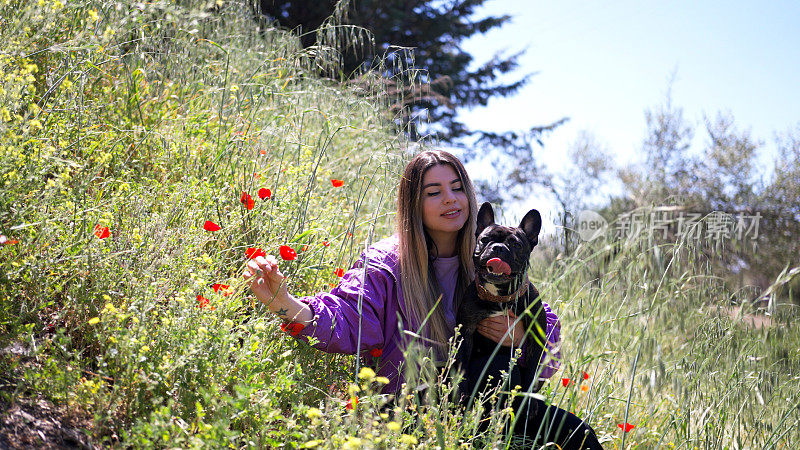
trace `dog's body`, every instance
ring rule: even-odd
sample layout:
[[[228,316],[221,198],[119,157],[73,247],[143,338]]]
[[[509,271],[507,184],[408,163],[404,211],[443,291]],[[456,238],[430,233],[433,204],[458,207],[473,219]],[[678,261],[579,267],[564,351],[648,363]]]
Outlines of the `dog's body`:
[[[526,331],[523,359],[529,363],[523,372],[516,369],[510,374],[509,386],[521,385],[524,390],[537,391],[540,386],[536,379],[536,367],[542,356],[547,324],[539,293],[527,278],[528,263],[532,250],[538,243],[538,236],[541,226],[541,217],[537,210],[530,210],[522,220],[518,228],[494,225],[494,213],[489,202],[482,204],[478,214],[477,243],[473,256],[476,270],[476,278],[465,294],[457,318],[463,339],[457,358],[465,374],[465,383],[462,387],[462,393],[469,395],[476,390],[483,391],[488,375],[499,380],[499,371],[508,369],[511,357],[511,351],[476,332],[478,323],[485,318],[511,310],[521,320]]]

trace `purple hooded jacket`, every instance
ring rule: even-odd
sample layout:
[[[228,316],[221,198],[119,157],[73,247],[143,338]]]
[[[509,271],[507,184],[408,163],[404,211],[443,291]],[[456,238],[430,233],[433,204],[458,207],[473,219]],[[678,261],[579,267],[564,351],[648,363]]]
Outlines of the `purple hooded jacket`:
[[[375,243],[363,252],[352,268],[343,275],[338,286],[327,292],[321,292],[313,296],[297,298],[301,302],[307,304],[313,312],[313,322],[297,333],[296,337],[304,340],[312,336],[318,340],[314,347],[329,353],[355,354],[359,350],[366,366],[375,367],[377,375],[387,377],[391,382],[383,388],[383,393],[395,393],[403,382],[402,368],[404,357],[401,343],[409,339],[403,335],[398,318],[402,320],[403,327],[407,330],[417,330],[405,313],[399,262],[397,253],[398,239],[395,235]],[[543,304],[547,320],[548,347],[551,357],[542,356],[547,363],[539,377],[543,380],[551,377],[559,367],[560,324],[557,317],[547,304]],[[359,297],[361,297],[361,313],[359,321]],[[531,366],[523,360],[521,366]],[[366,263],[366,278],[364,267]]]

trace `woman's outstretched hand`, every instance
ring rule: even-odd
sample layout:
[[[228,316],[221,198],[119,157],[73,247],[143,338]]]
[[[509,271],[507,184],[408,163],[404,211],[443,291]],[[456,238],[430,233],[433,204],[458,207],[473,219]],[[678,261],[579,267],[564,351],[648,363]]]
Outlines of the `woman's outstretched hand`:
[[[502,315],[498,315],[489,317],[480,321],[477,326],[477,331],[482,335],[504,346],[509,346],[520,347],[524,341],[525,329],[521,321],[517,321],[516,315],[511,311],[507,311]]]
[[[249,280],[251,289],[257,298],[263,303],[268,306],[275,301],[279,301],[288,297],[288,292],[283,281],[285,277],[278,268],[277,261],[271,254],[266,257],[260,256],[248,261],[246,269],[243,276],[246,281]]]
[[[243,275],[245,281],[250,281],[250,286],[255,296],[273,312],[283,319],[295,322],[307,323],[312,320],[312,312],[306,305],[298,301],[289,294],[284,281],[285,277],[280,271],[276,260],[271,254],[265,257],[261,256],[249,261]]]

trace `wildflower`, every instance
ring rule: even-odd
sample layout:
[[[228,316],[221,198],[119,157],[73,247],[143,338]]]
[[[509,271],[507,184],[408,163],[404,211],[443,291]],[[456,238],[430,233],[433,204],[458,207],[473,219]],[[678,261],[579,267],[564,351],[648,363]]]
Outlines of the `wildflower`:
[[[400,442],[405,445],[414,446],[412,445],[417,445],[418,443],[417,439],[413,436],[405,434],[403,434],[400,438]]]
[[[590,389],[588,384],[584,383],[583,382],[580,386],[581,391],[586,392]]]
[[[382,355],[383,350],[380,348],[377,348],[370,350],[370,355],[376,358],[381,357]]]
[[[266,188],[262,188],[258,190],[258,195],[260,199],[270,199],[272,195],[271,190]]]
[[[390,382],[390,380],[386,377],[380,376],[375,378],[375,381],[381,384],[389,384]]]
[[[357,437],[351,436],[349,437],[348,437],[343,446],[343,448],[347,450],[354,449],[358,449],[362,447],[363,445],[362,439]]]
[[[333,179],[331,179],[332,186],[337,188],[343,186],[344,182],[343,180]]]
[[[360,371],[358,375],[359,378],[364,380],[369,379],[373,379],[376,375],[376,374],[372,368],[367,367],[363,367]]]
[[[342,277],[343,276],[345,271],[341,268],[337,268],[334,270],[334,274],[338,277]]]
[[[586,372],[584,371],[582,374],[582,376],[584,380],[588,380],[590,377],[590,375]]]
[[[254,207],[254,201],[250,195],[246,192],[243,191],[240,197],[240,202],[245,205],[248,210],[252,210]]]
[[[322,411],[317,408],[312,407],[307,411],[306,416],[310,419],[316,419],[322,416]]]
[[[96,224],[94,228],[94,233],[98,238],[103,239],[104,239],[110,236],[110,231],[108,227],[104,227],[98,224]]]
[[[14,239],[10,239],[8,238],[4,235],[0,235],[0,245],[14,245],[18,243],[18,241]]]
[[[618,427],[623,430],[624,433],[626,433],[633,429],[634,427],[635,426],[627,422],[623,424],[617,424]]]
[[[204,230],[214,232],[212,231],[217,231],[221,229],[221,227],[217,224],[211,221],[207,220],[203,226]]]
[[[213,284],[212,288],[216,293],[220,293],[225,297],[226,297],[233,293],[233,290],[229,287],[231,286],[223,284],[215,283],[217,284]]]
[[[285,260],[290,260],[288,261],[294,260],[297,256],[297,252],[292,248],[288,246],[284,245],[283,245],[279,247],[280,256]]]
[[[330,246],[330,242],[326,241],[323,241],[322,244],[324,247],[328,247]]]
[[[346,409],[351,410],[355,409],[359,401],[357,396],[353,396],[347,403],[346,405]]]
[[[245,252],[246,257],[250,259],[254,259],[259,256],[263,256],[262,257],[266,256],[266,254],[263,249],[257,248],[248,248]]]
[[[568,378],[563,378],[561,379],[563,387],[566,387],[572,384],[572,381]]]
[[[281,331],[289,333],[292,336],[297,336],[305,327],[305,325],[299,323],[292,322],[288,323],[282,323],[280,326]]]
[[[215,310],[214,306],[210,305],[210,300],[201,295],[197,295],[196,299],[198,302],[198,306],[199,308],[203,308],[207,307],[211,310]]]
[[[305,252],[306,251],[308,250],[308,245],[303,245],[301,249],[301,251]]]
[[[264,149],[260,150],[260,155],[266,155],[267,151]]]
[[[90,319],[89,318],[88,323],[90,325],[95,325],[100,322],[100,321],[99,317],[94,317]]]
[[[253,175],[254,178],[259,179],[261,176],[261,174],[257,172],[254,172]]]
[[[386,427],[391,431],[395,432],[400,430],[401,429],[401,425],[397,422],[393,421],[388,423],[387,423]]]

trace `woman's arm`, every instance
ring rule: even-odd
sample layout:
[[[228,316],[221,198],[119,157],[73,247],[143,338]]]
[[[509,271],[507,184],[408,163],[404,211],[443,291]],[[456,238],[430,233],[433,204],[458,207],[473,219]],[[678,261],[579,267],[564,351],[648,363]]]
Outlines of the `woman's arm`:
[[[393,277],[380,263],[372,264],[374,254],[367,250],[349,271],[343,275],[338,286],[328,292],[323,291],[313,296],[296,298],[288,293],[274,257],[269,256],[255,262],[249,262],[244,276],[251,281],[253,292],[269,309],[287,322],[292,322],[287,329],[292,336],[302,339],[313,338],[315,348],[328,352],[354,354],[359,348],[363,351],[384,347],[384,308],[391,294]],[[296,328],[295,324],[303,325]],[[259,277],[258,270],[262,271]]]

